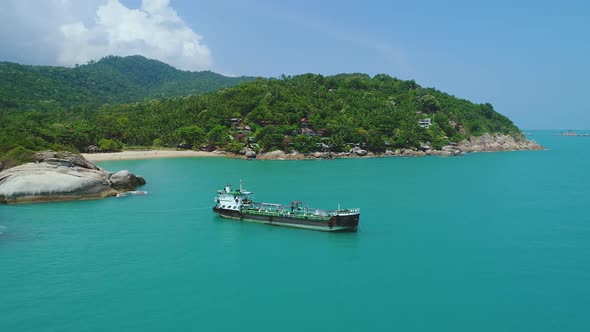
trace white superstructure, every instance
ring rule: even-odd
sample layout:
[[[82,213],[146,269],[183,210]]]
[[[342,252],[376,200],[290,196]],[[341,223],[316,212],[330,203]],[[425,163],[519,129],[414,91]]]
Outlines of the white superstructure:
[[[232,190],[230,185],[228,183],[223,190],[219,190],[216,198],[215,199],[217,206],[223,209],[227,209],[232,210],[239,211],[243,204],[248,204],[250,201],[249,195],[253,193],[245,191],[241,188],[241,186],[239,190]]]

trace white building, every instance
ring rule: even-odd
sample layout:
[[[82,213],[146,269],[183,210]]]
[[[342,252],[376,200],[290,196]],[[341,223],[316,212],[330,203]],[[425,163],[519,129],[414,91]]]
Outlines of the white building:
[[[418,121],[419,126],[423,128],[428,129],[430,127],[431,123],[431,118],[426,118]]]

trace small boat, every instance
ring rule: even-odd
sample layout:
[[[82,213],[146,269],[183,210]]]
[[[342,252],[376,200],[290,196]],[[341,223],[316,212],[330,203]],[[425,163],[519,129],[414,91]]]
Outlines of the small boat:
[[[126,193],[133,195],[146,195],[149,193],[146,191],[129,191]]]
[[[123,197],[126,197],[128,195],[146,195],[149,193],[146,191],[126,191],[128,192],[119,193],[115,196],[119,198]]]
[[[212,210],[222,217],[231,219],[275,225],[332,232],[337,231],[357,231],[360,215],[360,209],[344,209],[330,210],[311,208],[305,206],[299,201],[292,201],[290,206],[283,205],[272,203],[260,203],[254,202],[251,198],[253,193],[243,189],[241,184],[239,190],[233,190],[229,184],[223,189],[218,191],[217,195],[214,199],[216,203]]]

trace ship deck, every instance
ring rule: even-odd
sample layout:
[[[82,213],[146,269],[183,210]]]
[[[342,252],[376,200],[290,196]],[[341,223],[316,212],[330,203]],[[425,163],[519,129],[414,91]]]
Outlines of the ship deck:
[[[348,215],[360,213],[359,209],[331,210],[303,207],[292,208],[278,204],[264,203],[253,203],[242,206],[241,212],[246,214],[263,216],[278,217],[323,221],[327,221],[334,216],[343,215]]]

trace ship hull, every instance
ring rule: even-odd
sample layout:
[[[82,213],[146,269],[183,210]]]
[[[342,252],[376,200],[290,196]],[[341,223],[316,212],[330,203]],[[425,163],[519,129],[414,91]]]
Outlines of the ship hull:
[[[236,220],[288,227],[300,228],[320,231],[333,232],[355,232],[357,231],[360,214],[358,213],[345,214],[333,216],[326,220],[313,220],[298,216],[297,217],[281,216],[269,216],[257,214],[251,214],[246,211],[242,211],[232,210],[215,207],[212,209],[222,217]]]

